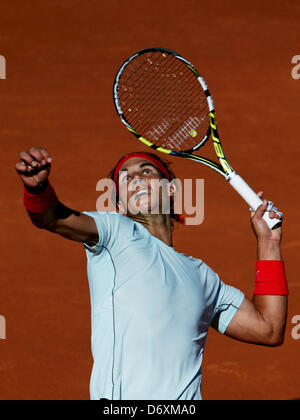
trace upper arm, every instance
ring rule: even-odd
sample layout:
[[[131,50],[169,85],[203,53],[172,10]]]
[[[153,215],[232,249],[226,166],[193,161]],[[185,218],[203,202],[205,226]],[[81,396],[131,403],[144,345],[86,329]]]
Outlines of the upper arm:
[[[236,313],[239,309],[241,305],[244,300],[244,294],[239,290],[221,281],[216,273],[210,271],[211,275],[208,277],[209,281],[206,289],[209,294],[212,301],[213,312],[212,327],[221,333],[224,334]]]
[[[70,214],[66,219],[58,219],[55,224],[54,232],[68,239],[79,242],[85,243],[89,245],[96,245],[99,241],[99,236],[97,227],[94,218],[87,215],[83,213],[78,212]]]

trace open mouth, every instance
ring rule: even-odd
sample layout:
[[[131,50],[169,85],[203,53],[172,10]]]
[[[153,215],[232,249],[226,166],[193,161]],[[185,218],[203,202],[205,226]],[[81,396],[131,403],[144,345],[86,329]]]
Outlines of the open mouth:
[[[137,199],[141,197],[141,196],[146,194],[147,196],[149,192],[148,189],[145,188],[139,191],[135,194],[135,199]]]

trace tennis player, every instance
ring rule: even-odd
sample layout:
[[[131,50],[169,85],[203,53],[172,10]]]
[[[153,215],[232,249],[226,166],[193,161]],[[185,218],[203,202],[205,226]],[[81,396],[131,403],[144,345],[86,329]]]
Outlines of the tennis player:
[[[278,346],[283,343],[287,312],[287,283],[280,250],[281,228],[270,230],[262,217],[268,206],[266,199],[250,218],[257,240],[256,283],[252,302],[240,291],[222,282],[217,274],[202,261],[174,250],[172,238],[172,227],[176,219],[171,205],[170,214],[160,214],[162,194],[174,196],[173,179],[174,175],[165,162],[152,153],[133,153],[125,156],[118,162],[111,175],[117,187],[118,212],[80,212],[68,208],[60,202],[48,180],[52,159],[46,149],[33,147],[21,153],[16,168],[24,184],[24,204],[34,225],[74,241],[83,243],[87,254],[92,314],[92,350],[94,361],[90,385],[91,399],[132,400],[201,400],[201,369],[205,344],[209,328],[213,327],[222,334],[240,341],[267,346]],[[165,178],[171,187],[166,193],[156,189],[158,184],[150,181]],[[270,210],[270,218],[279,217],[276,211]],[[152,214],[149,207],[149,197],[153,198],[150,208],[158,210]],[[128,205],[131,201],[131,212]]]

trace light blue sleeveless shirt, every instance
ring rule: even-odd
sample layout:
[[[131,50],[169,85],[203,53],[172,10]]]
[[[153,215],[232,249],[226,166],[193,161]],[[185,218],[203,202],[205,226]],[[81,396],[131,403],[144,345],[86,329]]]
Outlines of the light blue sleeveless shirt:
[[[92,318],[92,351],[94,362],[90,385],[91,399],[96,400],[103,398],[114,400],[201,400],[201,368],[205,343],[209,327],[212,326],[223,334],[244,299],[244,293],[221,282],[218,276],[202,261],[179,253],[152,235],[143,225],[117,213],[84,212],[95,219],[99,233],[99,243],[93,247],[85,246],[88,262],[88,276],[90,289]]]

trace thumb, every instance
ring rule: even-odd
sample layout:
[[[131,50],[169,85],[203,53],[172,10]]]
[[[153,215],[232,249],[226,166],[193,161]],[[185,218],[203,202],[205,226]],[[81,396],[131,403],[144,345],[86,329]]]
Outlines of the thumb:
[[[263,200],[263,202],[257,209],[255,213],[255,216],[257,216],[257,218],[262,218],[264,214],[267,209],[268,204],[267,200]]]

